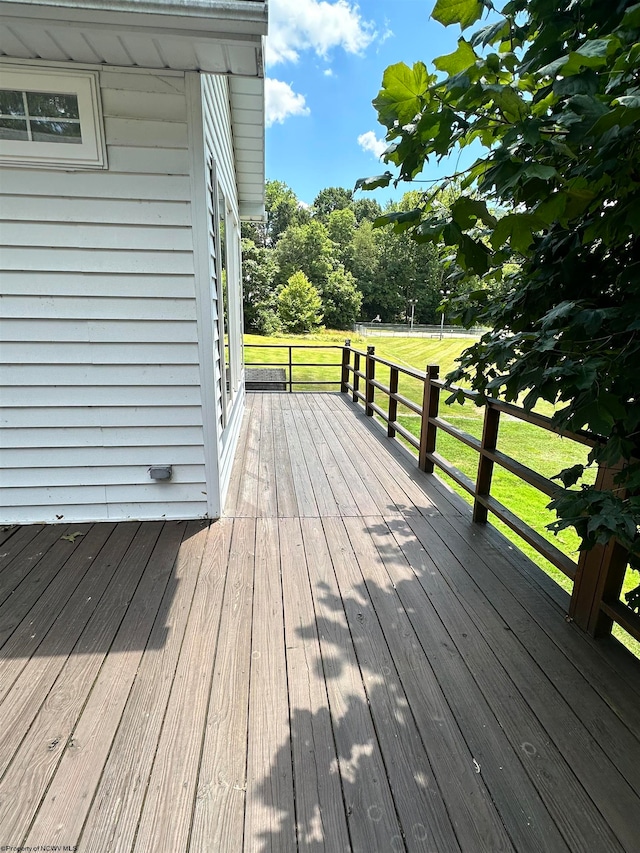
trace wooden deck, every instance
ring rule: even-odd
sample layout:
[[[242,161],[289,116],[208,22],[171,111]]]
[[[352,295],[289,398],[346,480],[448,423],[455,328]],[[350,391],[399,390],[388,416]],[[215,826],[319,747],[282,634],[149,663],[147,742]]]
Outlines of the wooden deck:
[[[260,851],[412,851],[637,853],[640,846],[640,665],[612,641],[598,645],[563,619],[563,596],[491,528],[471,525],[469,511],[436,477],[424,475],[356,409],[340,395],[251,394],[225,518],[214,524],[166,522],[27,527],[0,532],[0,847],[163,853],[256,853]]]

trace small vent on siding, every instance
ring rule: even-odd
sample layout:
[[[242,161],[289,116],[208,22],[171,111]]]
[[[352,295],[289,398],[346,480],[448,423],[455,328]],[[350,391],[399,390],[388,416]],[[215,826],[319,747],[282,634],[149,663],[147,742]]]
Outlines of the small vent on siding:
[[[152,466],[148,469],[149,471],[150,478],[155,480],[164,481],[170,480],[172,477],[172,466]]]

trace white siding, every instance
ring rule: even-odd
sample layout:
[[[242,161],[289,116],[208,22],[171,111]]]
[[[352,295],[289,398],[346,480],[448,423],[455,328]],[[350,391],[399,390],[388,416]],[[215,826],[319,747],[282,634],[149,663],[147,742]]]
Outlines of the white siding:
[[[184,75],[105,70],[100,73],[109,166],[105,171],[76,172],[6,169],[2,176],[2,252],[0,357],[2,417],[0,520],[10,522],[169,518],[193,518],[207,513],[203,426],[191,212],[192,193]],[[151,482],[147,468],[165,463],[175,466],[172,482]]]

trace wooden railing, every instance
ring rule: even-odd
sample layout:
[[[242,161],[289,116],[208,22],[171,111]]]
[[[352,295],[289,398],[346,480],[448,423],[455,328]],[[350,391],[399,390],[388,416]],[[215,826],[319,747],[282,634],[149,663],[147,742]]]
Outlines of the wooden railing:
[[[499,466],[552,499],[562,491],[561,486],[498,449],[500,418],[504,414],[584,445],[593,446],[597,437],[585,432],[574,433],[559,428],[547,417],[491,398],[485,402],[482,438],[478,439],[458,428],[439,415],[440,394],[443,389],[450,395],[454,390],[466,399],[477,401],[477,393],[466,389],[452,388],[439,378],[439,367],[429,364],[425,372],[378,357],[373,346],[367,347],[366,352],[354,349],[347,340],[342,352],[341,392],[350,394],[354,402],[362,403],[368,416],[377,416],[386,424],[388,437],[400,436],[417,451],[419,469],[432,474],[437,466],[473,499],[473,520],[478,523],[486,522],[491,512],[574,582],[568,617],[580,627],[594,636],[609,635],[614,621],[635,638],[640,641],[640,617],[620,600],[629,554],[616,540],[581,553],[576,563],[500,502],[491,493],[494,466]],[[476,480],[465,474],[438,453],[436,447],[439,429],[479,453]],[[400,375],[415,380],[422,385],[422,405],[399,392]],[[419,439],[398,421],[398,405],[421,417]],[[600,469],[595,488],[605,489],[611,486],[613,473],[606,469]],[[379,367],[388,371],[388,385],[380,381]],[[377,391],[385,396],[387,405],[381,406],[376,401]]]
[[[250,349],[285,350],[288,355],[287,361],[255,362],[245,360],[245,367],[266,368],[283,368],[286,372],[285,384],[289,393],[293,391],[293,386],[338,386],[340,380],[312,380],[298,378],[294,379],[294,368],[342,368],[343,361],[336,362],[300,361],[295,361],[293,357],[293,351],[323,350],[338,351],[343,351],[344,347],[337,345],[272,344],[260,344],[244,343],[245,352]],[[272,387],[265,390],[281,390],[282,380],[260,380],[263,385]]]

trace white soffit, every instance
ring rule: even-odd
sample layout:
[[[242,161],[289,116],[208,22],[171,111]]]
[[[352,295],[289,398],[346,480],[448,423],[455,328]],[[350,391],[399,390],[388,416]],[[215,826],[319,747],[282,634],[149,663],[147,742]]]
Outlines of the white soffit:
[[[263,76],[262,36],[267,32],[267,4],[259,0],[76,0],[21,0],[0,0],[0,55],[14,58],[66,61],[159,69],[192,70],[248,76]]]
[[[232,127],[238,186],[239,212],[242,220],[264,220],[265,158],[264,133],[265,119],[264,82],[263,78],[244,78],[230,76],[229,81]]]

